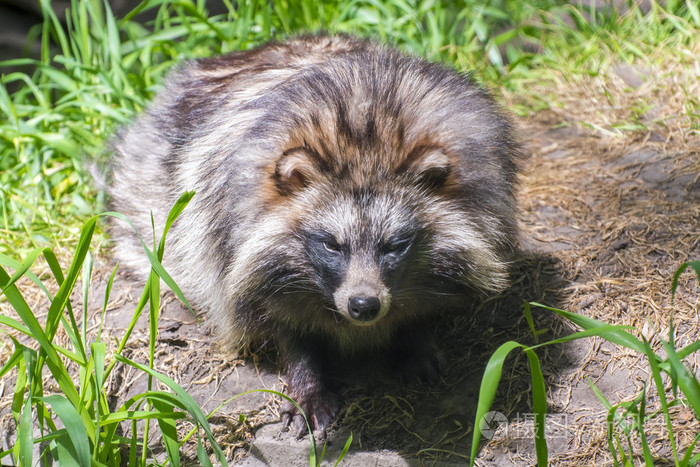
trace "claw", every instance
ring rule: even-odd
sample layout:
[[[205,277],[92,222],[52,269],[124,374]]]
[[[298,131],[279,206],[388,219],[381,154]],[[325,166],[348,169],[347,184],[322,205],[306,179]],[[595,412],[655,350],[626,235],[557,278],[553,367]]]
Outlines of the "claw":
[[[318,392],[301,396],[294,396],[308,418],[308,422],[311,429],[319,432],[322,438],[326,438],[326,430],[334,420],[337,409],[337,403],[335,394],[328,392]],[[292,431],[297,439],[302,438],[308,431],[307,423],[299,410],[292,404],[288,402],[282,405],[281,414],[281,420],[283,427],[283,431]]]
[[[296,428],[296,432],[295,437],[298,440],[304,437],[304,436],[307,432],[307,428],[303,418],[301,415],[296,415],[298,416],[294,416],[295,420],[294,424]]]
[[[290,414],[286,412],[282,412],[281,416],[281,420],[283,427],[283,431],[288,431],[289,429],[290,424],[291,420],[291,416]]]

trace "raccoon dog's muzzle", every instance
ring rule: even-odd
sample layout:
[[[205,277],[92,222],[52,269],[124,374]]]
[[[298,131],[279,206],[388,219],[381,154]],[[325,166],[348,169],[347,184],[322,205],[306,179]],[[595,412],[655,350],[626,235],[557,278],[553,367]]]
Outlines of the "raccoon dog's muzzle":
[[[352,258],[349,264],[343,281],[336,291],[333,296],[336,307],[340,314],[354,324],[362,326],[371,325],[386,315],[390,307],[391,297],[390,291],[382,281],[380,277],[379,269],[374,261],[357,258]]]

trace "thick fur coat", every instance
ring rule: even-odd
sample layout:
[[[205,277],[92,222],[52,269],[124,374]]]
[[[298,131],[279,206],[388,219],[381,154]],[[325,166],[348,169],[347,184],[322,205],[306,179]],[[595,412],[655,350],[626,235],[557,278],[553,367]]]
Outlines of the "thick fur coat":
[[[169,209],[186,189],[197,193],[174,225],[167,239],[164,264],[193,305],[205,312],[223,343],[233,348],[274,339],[286,362],[290,395],[298,401],[316,428],[325,429],[333,420],[338,406],[329,376],[340,360],[368,354],[393,358],[423,379],[434,380],[443,362],[424,326],[442,310],[467,307],[477,292],[502,290],[508,284],[508,267],[517,239],[515,187],[520,152],[512,137],[509,123],[487,92],[463,74],[375,43],[346,36],[307,36],[228,55],[188,62],[172,72],[151,107],[117,137],[111,187],[112,208],[129,216],[146,238],[151,229],[151,210],[161,230]],[[145,277],[150,266],[129,225],[117,222],[112,229],[117,258],[136,274]],[[284,410],[285,420],[301,427],[301,416],[289,405]]]

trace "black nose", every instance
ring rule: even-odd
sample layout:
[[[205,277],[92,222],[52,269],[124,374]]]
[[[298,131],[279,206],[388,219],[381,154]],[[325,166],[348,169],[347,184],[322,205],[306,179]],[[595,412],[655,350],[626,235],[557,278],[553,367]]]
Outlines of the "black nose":
[[[349,298],[348,303],[348,309],[350,316],[354,319],[361,321],[368,321],[374,319],[379,312],[381,306],[380,301],[377,297],[364,297],[354,296]]]

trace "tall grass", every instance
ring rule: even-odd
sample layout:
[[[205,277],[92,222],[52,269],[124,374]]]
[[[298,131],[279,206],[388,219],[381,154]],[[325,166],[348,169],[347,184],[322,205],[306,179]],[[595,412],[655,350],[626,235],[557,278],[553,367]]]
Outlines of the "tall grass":
[[[16,439],[13,449],[0,453],[0,459],[8,458],[15,464],[29,466],[35,464],[34,447],[41,446],[40,457],[67,465],[117,465],[121,463],[122,448],[129,445],[129,465],[138,465],[136,454],[141,451],[140,465],[145,465],[150,453],[147,447],[149,419],[157,420],[170,463],[179,466],[179,446],[175,421],[189,416],[195,426],[198,437],[198,456],[203,465],[212,465],[202,445],[201,432],[205,434],[218,461],[226,465],[226,459],[212,435],[207,419],[192,398],[170,378],[155,371],[153,365],[160,298],[160,282],[161,278],[187,303],[178,288],[160,264],[163,256],[165,235],[175,219],[193,196],[187,192],[176,204],[170,214],[157,251],[153,253],[143,244],[153,268],[128,329],[111,359],[107,357],[107,346],[101,339],[102,326],[116,269],[110,275],[104,300],[101,323],[94,341],[88,339],[86,328],[90,278],[92,270],[92,260],[89,250],[98,217],[93,217],[84,225],[70,266],[64,275],[56,256],[49,248],[35,250],[20,264],[5,260],[0,268],[0,285],[3,294],[19,317],[19,321],[9,316],[0,315],[0,323],[28,337],[30,346],[12,337],[15,351],[0,371],[1,378],[13,368],[17,369],[12,409],[16,425]],[[117,410],[111,411],[105,384],[117,363],[133,366],[149,374],[148,390],[128,400]],[[149,366],[129,360],[121,354],[139,317],[148,303],[151,339]],[[40,323],[15,284],[26,273],[46,294],[51,303],[45,324]],[[42,281],[27,272],[41,254],[47,262],[59,289],[54,297]],[[69,298],[82,272],[84,286],[82,316],[76,317]],[[58,393],[52,393],[42,384],[45,367],[61,389]],[[60,328],[69,336],[71,348],[62,347],[55,342],[55,337]],[[132,434],[130,439],[121,436],[118,431],[123,421],[132,421]],[[154,377],[166,385],[172,392],[155,391],[152,387]],[[138,420],[146,420],[144,438],[138,436],[136,425]],[[7,265],[16,270],[11,278],[5,269]],[[35,422],[42,435],[35,437]]]

